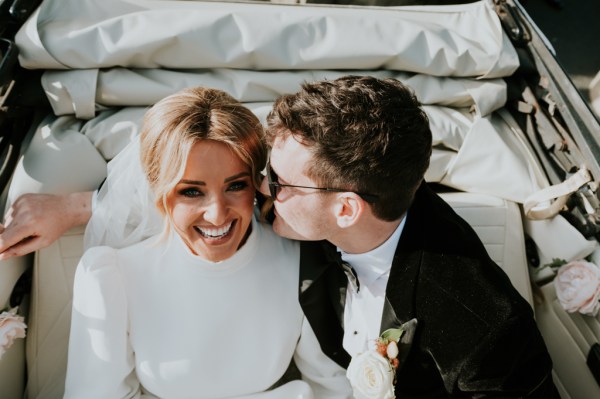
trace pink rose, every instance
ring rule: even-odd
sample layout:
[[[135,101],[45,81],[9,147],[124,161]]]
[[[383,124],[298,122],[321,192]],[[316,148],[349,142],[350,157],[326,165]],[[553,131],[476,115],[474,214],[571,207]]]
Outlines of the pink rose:
[[[0,359],[5,352],[13,343],[16,338],[25,338],[25,333],[26,325],[23,317],[16,314],[16,308],[0,313]]]
[[[595,316],[600,309],[600,269],[592,263],[581,260],[571,262],[560,267],[554,281],[557,297],[562,307],[568,312],[573,313],[577,311],[583,314]]]

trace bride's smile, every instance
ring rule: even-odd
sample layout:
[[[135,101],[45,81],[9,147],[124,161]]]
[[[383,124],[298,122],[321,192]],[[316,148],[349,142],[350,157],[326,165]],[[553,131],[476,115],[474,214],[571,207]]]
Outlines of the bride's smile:
[[[230,231],[232,226],[234,225],[235,221],[231,221],[225,226],[217,228],[213,227],[208,227],[196,226],[195,228],[200,234],[206,238],[215,239],[221,239],[228,235]]]

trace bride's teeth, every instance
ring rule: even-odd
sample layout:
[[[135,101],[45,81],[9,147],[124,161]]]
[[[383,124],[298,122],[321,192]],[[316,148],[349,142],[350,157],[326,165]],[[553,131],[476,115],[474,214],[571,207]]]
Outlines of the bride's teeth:
[[[215,238],[220,237],[226,235],[229,231],[232,225],[232,221],[228,225],[218,228],[202,228],[198,227],[198,229],[203,235],[211,238]]]

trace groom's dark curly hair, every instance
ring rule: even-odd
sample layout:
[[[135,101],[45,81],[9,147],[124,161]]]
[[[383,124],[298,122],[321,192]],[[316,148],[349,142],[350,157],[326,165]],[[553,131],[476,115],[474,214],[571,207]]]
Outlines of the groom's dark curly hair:
[[[412,90],[396,79],[382,79],[366,76],[347,76],[336,80],[302,84],[302,90],[295,94],[282,96],[275,103],[272,111],[268,116],[267,140],[271,145],[276,138],[290,134],[310,149],[314,161],[304,173],[322,186],[336,187],[376,195],[377,199],[371,203],[374,214],[381,219],[390,221],[399,219],[409,207],[429,165],[432,147],[432,138],[428,118]]]

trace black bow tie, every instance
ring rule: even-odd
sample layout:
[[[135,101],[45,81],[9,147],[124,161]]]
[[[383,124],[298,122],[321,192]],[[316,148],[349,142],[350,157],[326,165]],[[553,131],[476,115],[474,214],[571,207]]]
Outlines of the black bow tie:
[[[333,245],[327,243],[325,246],[325,253],[327,258],[330,263],[334,263],[343,270],[353,288],[358,293],[360,288],[360,283],[356,272],[352,266],[348,263],[342,260],[341,255]]]
[[[359,292],[360,287],[360,283],[357,275],[355,270],[347,262],[343,261],[342,260],[341,265],[341,266],[345,273],[348,278],[349,281],[353,288],[356,292]]]

